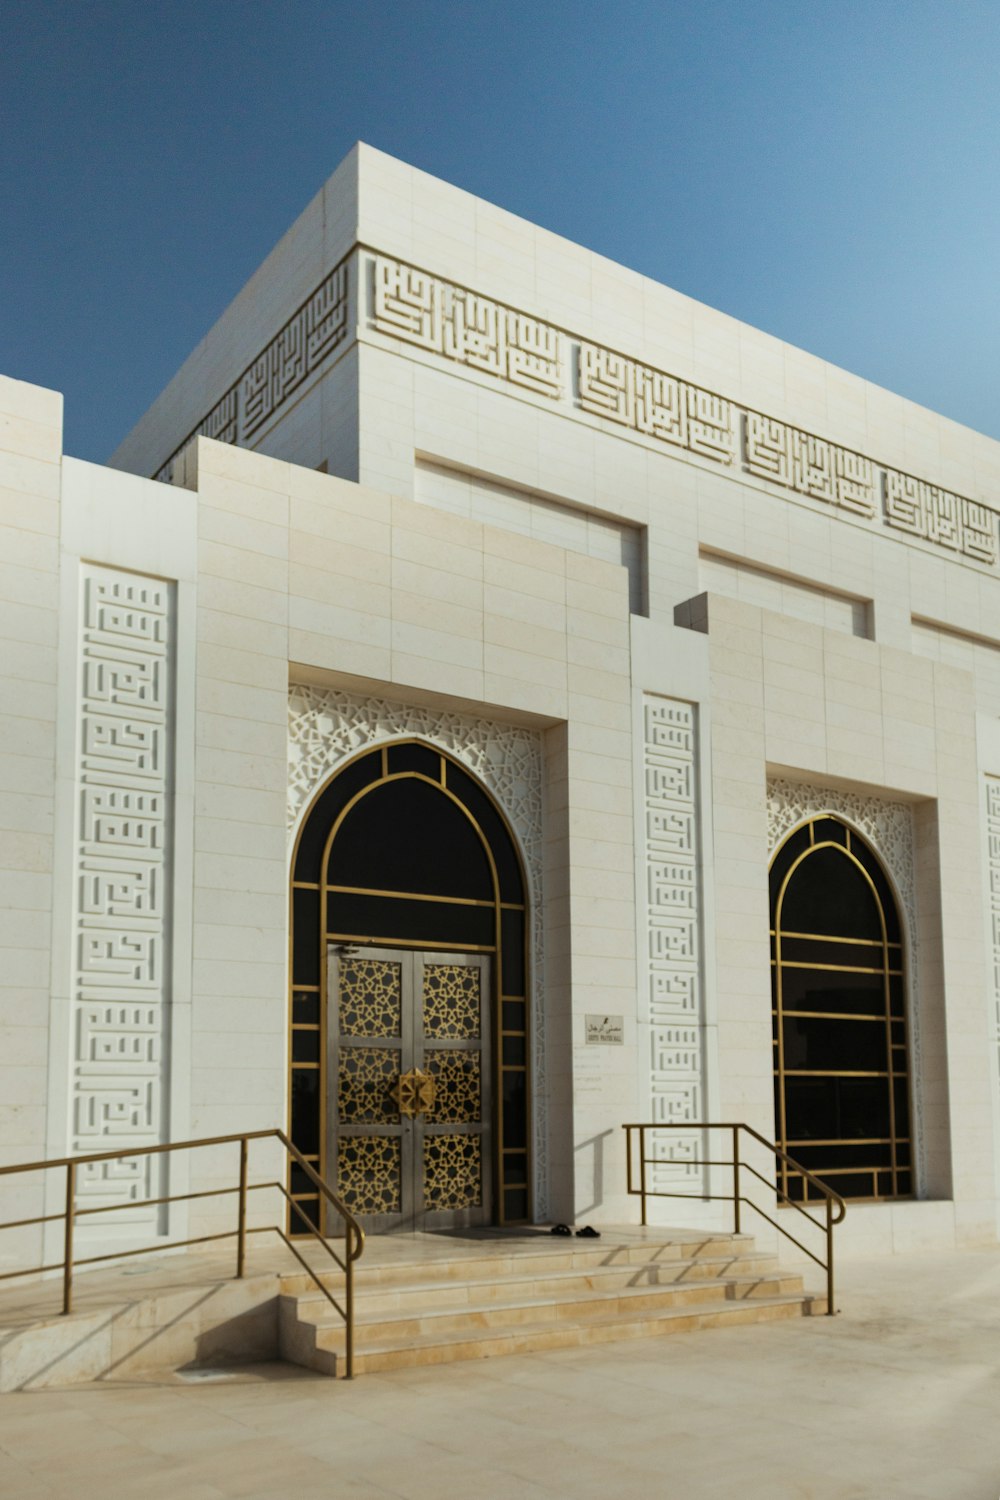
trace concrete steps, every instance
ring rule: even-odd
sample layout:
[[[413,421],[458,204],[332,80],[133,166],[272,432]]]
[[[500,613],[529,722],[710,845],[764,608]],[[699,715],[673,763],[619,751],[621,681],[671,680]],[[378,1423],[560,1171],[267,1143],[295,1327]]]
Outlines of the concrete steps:
[[[825,1312],[825,1301],[804,1293],[801,1277],[779,1271],[773,1257],[760,1254],[746,1235],[649,1243],[593,1243],[509,1251],[499,1241],[493,1253],[385,1264],[358,1264],[355,1281],[355,1374],[667,1334],[738,1323],[759,1322]],[[279,1341],[284,1358],[329,1375],[343,1373],[344,1325],[306,1276],[286,1276],[279,1303]],[[334,1296],[342,1289],[339,1278],[323,1277]]]

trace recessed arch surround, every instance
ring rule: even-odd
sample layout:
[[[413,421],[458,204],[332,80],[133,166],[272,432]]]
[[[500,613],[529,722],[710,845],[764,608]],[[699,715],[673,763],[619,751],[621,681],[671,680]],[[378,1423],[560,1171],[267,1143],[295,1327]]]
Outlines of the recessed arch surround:
[[[881,862],[862,835],[841,818],[821,814],[790,831],[776,851],[770,869],[771,955],[776,1138],[793,1157],[848,1199],[882,1199],[912,1196],[914,1186],[904,934],[896,896]],[[783,1165],[782,1188],[793,1197],[808,1202],[808,1182]]]
[[[290,1132],[300,1151],[334,1182],[338,1163],[328,1159],[328,1112],[335,1079],[328,1077],[329,1040],[335,1036],[337,1020],[328,1003],[328,955],[339,950],[484,956],[483,973],[489,974],[490,1139],[489,1180],[494,1185],[491,1215],[499,1223],[525,1222],[531,1215],[529,1141],[528,886],[518,846],[502,810],[482,783],[438,746],[406,737],[363,751],[342,765],[319,789],[301,823],[292,858],[290,1040]],[[312,1218],[320,1209],[304,1174],[293,1172],[289,1190]],[[381,1099],[379,1109],[390,1119],[392,1105]]]

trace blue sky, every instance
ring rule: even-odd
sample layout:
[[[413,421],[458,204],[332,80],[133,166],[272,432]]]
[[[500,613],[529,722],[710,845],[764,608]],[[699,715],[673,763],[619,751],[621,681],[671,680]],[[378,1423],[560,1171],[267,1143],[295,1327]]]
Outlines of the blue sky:
[[[355,141],[359,138],[836,363],[1000,438],[1000,2],[992,0],[391,0],[3,0],[0,4],[0,370],[66,392],[66,451],[103,461]]]

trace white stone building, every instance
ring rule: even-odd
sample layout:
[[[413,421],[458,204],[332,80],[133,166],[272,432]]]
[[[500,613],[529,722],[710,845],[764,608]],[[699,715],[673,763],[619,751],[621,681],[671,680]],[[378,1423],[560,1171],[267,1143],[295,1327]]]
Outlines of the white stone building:
[[[852,1200],[841,1244],[862,1251],[996,1242],[1000,1151],[1000,445],[361,145],[352,151],[104,468],[62,456],[60,397],[10,380],[2,382],[3,926],[0,1150],[6,1163],[281,1126],[375,1228],[522,1221],[635,1222],[638,1205],[626,1193],[623,1122],[661,1122],[656,1186],[694,1196],[654,1202],[663,1223],[723,1224],[722,1168],[704,1167],[703,1121],[745,1121]],[[102,1164],[82,1175],[80,1206],[135,1202],[232,1180],[230,1148],[182,1161]],[[144,1234],[211,1233],[229,1210],[212,1199],[79,1221],[77,1235],[98,1251]],[[61,1213],[62,1178],[54,1174],[5,1191],[5,1218]],[[41,1229],[4,1236],[4,1263],[46,1253]],[[400,1116],[400,1087],[415,1089],[416,1115]],[[793,1171],[780,1178],[792,1198],[808,1192]]]

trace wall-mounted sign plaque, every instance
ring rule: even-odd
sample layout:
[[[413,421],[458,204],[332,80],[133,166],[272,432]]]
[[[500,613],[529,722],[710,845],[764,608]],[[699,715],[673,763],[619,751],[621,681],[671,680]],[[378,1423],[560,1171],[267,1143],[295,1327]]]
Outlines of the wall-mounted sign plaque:
[[[587,1045],[624,1045],[624,1018],[618,1015],[587,1014],[585,1020]]]

